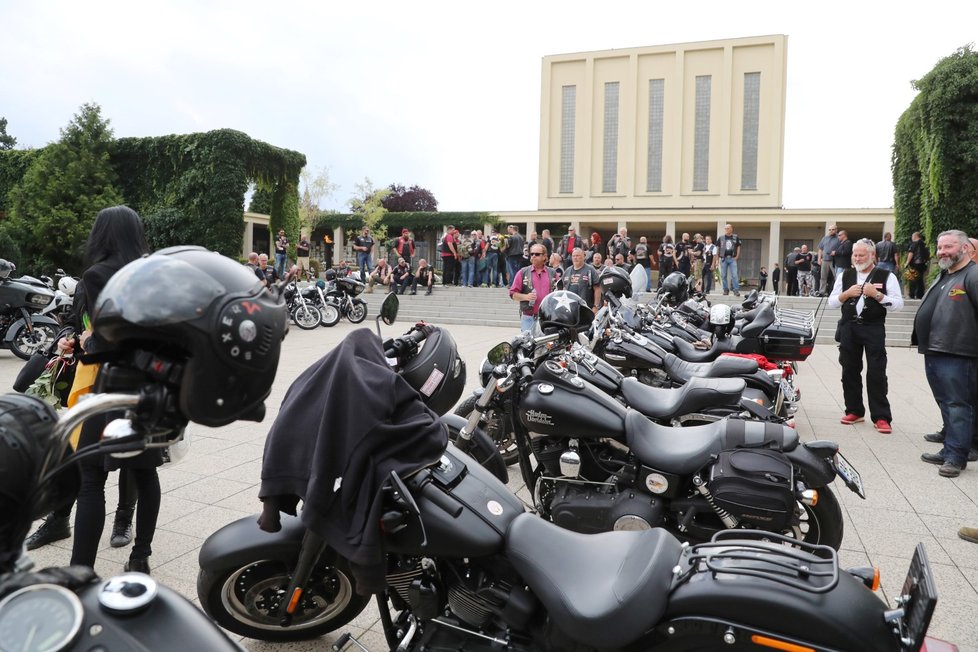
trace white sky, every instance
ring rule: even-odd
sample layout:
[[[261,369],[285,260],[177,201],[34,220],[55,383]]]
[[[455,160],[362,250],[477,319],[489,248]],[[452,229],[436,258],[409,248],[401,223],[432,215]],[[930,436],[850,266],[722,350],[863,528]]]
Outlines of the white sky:
[[[668,4],[652,1],[472,2],[209,1],[133,2],[0,0],[0,111],[19,147],[42,146],[56,138],[83,102],[99,103],[118,136],[155,136],[232,127],[271,144],[304,152],[312,168],[326,167],[340,188],[322,207],[344,210],[356,184],[368,176],[376,187],[417,184],[434,192],[441,210],[536,210],[541,57],[553,54],[771,34],[788,34],[788,80],[783,205],[789,208],[891,207],[890,152],[896,120],[914,98],[910,80],[923,76],[941,58],[978,39],[978,3],[971,0],[863,2],[676,1]]]

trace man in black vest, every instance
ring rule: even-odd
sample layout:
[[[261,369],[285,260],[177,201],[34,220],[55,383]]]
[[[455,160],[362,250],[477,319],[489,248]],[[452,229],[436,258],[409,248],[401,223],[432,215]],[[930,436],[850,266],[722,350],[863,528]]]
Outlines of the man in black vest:
[[[842,383],[846,413],[840,423],[851,425],[864,420],[865,410],[862,398],[862,361],[864,351],[867,364],[866,383],[871,418],[877,431],[884,434],[891,433],[892,416],[887,396],[885,329],[886,313],[902,309],[904,304],[900,287],[894,274],[874,265],[875,247],[872,241],[864,239],[852,244],[851,266],[838,275],[828,301],[829,308],[841,308],[842,314],[836,333],[839,350],[839,360],[842,367]]]

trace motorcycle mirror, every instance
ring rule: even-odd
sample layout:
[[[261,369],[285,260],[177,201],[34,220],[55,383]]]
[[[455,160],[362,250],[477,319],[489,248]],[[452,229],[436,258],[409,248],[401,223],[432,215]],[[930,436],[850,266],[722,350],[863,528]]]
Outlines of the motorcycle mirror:
[[[487,359],[492,366],[507,364],[511,363],[513,356],[513,348],[509,342],[501,342],[492,348],[487,355]]]
[[[395,293],[388,293],[382,304],[377,318],[375,323],[378,336],[383,339],[380,328],[380,322],[382,321],[387,325],[391,325],[395,323],[397,314],[399,309],[399,301]]]

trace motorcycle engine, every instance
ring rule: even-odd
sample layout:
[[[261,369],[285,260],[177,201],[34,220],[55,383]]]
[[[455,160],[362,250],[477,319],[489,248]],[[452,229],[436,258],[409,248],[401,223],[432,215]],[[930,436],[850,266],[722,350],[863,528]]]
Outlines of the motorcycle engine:
[[[644,530],[660,525],[663,517],[664,506],[662,502],[653,497],[636,490],[605,491],[606,486],[597,484],[592,485],[557,481],[549,507],[550,515],[554,523],[563,528],[582,533],[597,533],[615,530]]]

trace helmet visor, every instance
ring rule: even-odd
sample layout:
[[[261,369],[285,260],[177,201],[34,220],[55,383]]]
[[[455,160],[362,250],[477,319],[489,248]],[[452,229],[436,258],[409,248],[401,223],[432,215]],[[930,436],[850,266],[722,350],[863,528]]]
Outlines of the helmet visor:
[[[112,276],[100,295],[95,308],[96,321],[101,314],[118,314],[128,321],[146,326],[157,326],[182,322],[194,319],[206,314],[206,310],[213,301],[226,293],[225,287],[211,276],[185,261],[168,256],[150,256],[128,264]]]

